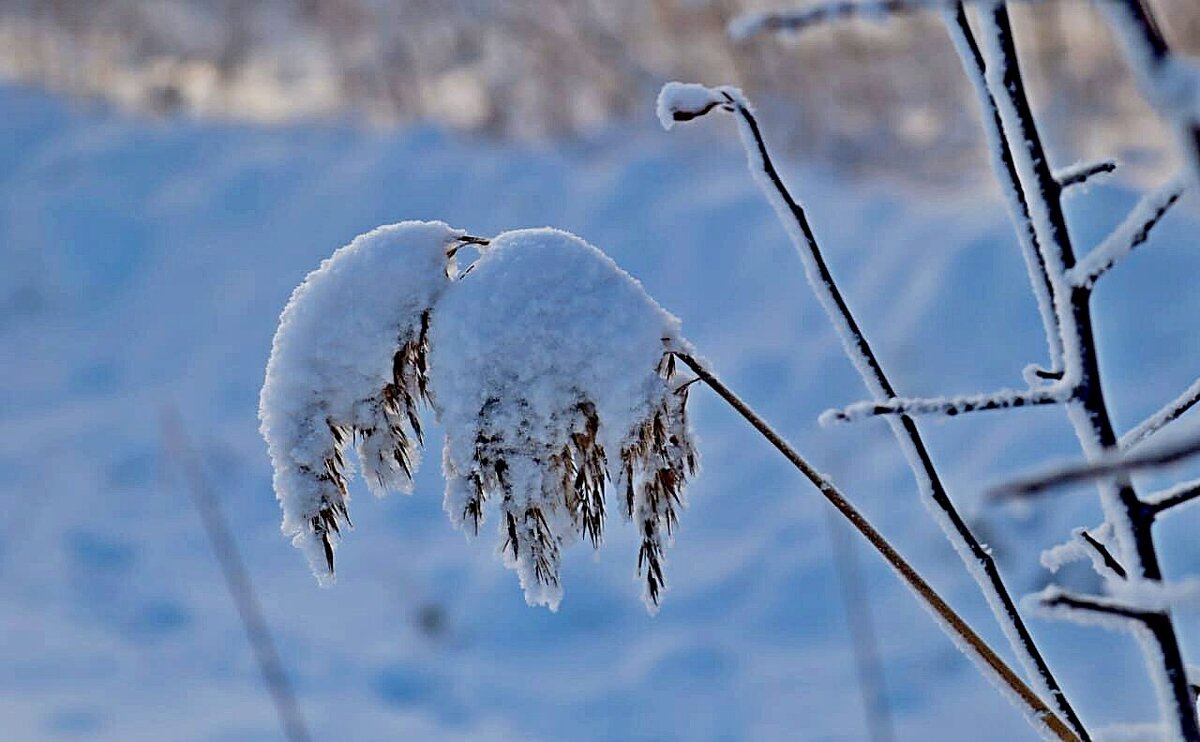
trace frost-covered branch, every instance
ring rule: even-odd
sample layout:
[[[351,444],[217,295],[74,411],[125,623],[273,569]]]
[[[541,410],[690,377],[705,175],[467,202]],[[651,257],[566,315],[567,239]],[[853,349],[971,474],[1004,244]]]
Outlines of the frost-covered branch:
[[[1122,450],[1128,450],[1138,445],[1187,412],[1200,401],[1200,378],[1194,382],[1180,395],[1158,411],[1147,418],[1133,429],[1121,437],[1119,444]]]
[[[1056,587],[1052,586],[1033,596],[1039,605],[1049,614],[1085,623],[1112,626],[1112,622],[1103,617],[1112,617],[1146,624],[1157,614],[1108,598],[1081,595],[1068,592]]]
[[[900,415],[923,415],[940,414],[952,417],[965,413],[1066,403],[1070,395],[1069,390],[1049,389],[1016,391],[1007,390],[991,394],[936,398],[896,398],[880,402],[868,401],[858,402],[840,409],[826,410],[819,418],[822,425],[827,425],[837,422],[852,422],[875,416]]]
[[[772,160],[754,112],[740,90],[728,87],[713,88],[692,84],[670,83],[661,90],[657,103],[657,114],[665,129],[716,110],[734,114],[751,174],[780,220],[802,262],[808,282],[838,334],[845,351],[868,390],[879,402],[898,397],[896,391],[841,293],[826,262],[805,211],[789,191]],[[976,538],[950,498],[915,421],[904,414],[887,419],[913,473],[921,499],[979,587],[1026,672],[1039,692],[1050,698],[1083,738],[1088,738],[1012,599],[990,551]]]
[[[1170,48],[1150,7],[1144,0],[1104,0],[1098,4],[1106,14],[1144,96],[1174,129],[1193,179],[1200,183],[1200,64],[1195,60],[1182,57]]]
[[[1112,554],[1108,547],[1093,536],[1085,529],[1078,530],[1078,537],[1094,553],[1100,564],[1117,576],[1123,578],[1127,576],[1126,570]]]
[[[885,20],[894,15],[930,10],[943,9],[959,4],[960,0],[832,0],[792,10],[753,12],[745,13],[736,17],[729,23],[728,32],[732,39],[742,41],[767,32],[798,33],[820,24],[858,18],[879,21]],[[1024,0],[1031,4],[1041,0]]]
[[[1091,530],[1083,528],[1073,529],[1071,540],[1043,551],[1040,558],[1041,565],[1052,572],[1057,572],[1067,563],[1085,560],[1089,560],[1097,573],[1106,577],[1121,579],[1127,578],[1127,573],[1123,565],[1114,557],[1108,543],[1111,539],[1112,529],[1109,524],[1105,523]]]
[[[1080,739],[1007,665],[938,594],[832,482],[814,468],[758,414],[691,355],[680,352],[676,356],[751,425],[805,477],[815,486],[818,490],[887,562],[935,618],[946,634],[983,672],[997,684],[1043,737],[1050,739],[1075,740]]]
[[[1200,498],[1200,479],[1184,482],[1162,491],[1154,493],[1146,497],[1146,503],[1156,516],[1161,513],[1186,504]]]
[[[1096,177],[1110,174],[1116,171],[1118,165],[1117,161],[1109,159],[1097,161],[1083,161],[1054,171],[1054,177],[1063,189],[1084,184]]]
[[[981,109],[981,120],[993,168],[1005,199],[1008,212],[1019,242],[1041,319],[1050,357],[1050,369],[1029,366],[1025,375],[1027,382],[1033,385],[1039,380],[1061,380],[1063,376],[1063,362],[1062,331],[1055,308],[1055,291],[1029,201],[1022,186],[1012,146],[1005,132],[1003,118],[996,98],[988,86],[985,61],[968,20],[964,3],[959,1],[942,13],[944,23]]]
[[[1157,469],[1175,464],[1200,454],[1200,438],[1190,438],[1151,451],[1126,454],[1113,454],[1088,462],[1065,466],[1046,473],[1008,483],[995,489],[992,494],[998,497],[1029,496],[1076,483],[1126,476],[1135,472]],[[1145,507],[1145,503],[1139,502],[1139,510]]]
[[[1177,178],[1145,196],[1126,218],[1104,241],[1085,256],[1066,275],[1073,286],[1091,288],[1100,277],[1139,246],[1148,240],[1150,232],[1181,197],[1187,188],[1187,179]]]
[[[1063,383],[1075,389],[1067,411],[1083,451],[1090,461],[1106,461],[1119,446],[1105,395],[1091,310],[1092,291],[1068,283],[1066,274],[1077,262],[1062,203],[1063,188],[1054,176],[1026,92],[1006,3],[994,3],[980,12],[986,83],[997,101],[1004,133],[1014,154],[1015,163],[1041,245],[1063,349]],[[1112,524],[1123,565],[1133,577],[1154,581],[1163,577],[1150,520],[1134,486],[1125,477],[1099,479],[1101,500],[1107,522]],[[1142,651],[1156,676],[1154,684],[1162,713],[1180,737],[1200,741],[1195,705],[1187,685],[1181,651],[1169,614],[1163,613],[1150,639],[1139,637]],[[1035,295],[1042,290],[1035,281]]]

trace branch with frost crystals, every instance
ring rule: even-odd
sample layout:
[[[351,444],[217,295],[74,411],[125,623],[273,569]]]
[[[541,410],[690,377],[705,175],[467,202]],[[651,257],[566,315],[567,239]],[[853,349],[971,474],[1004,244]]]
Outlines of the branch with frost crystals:
[[[1122,450],[1128,450],[1134,447],[1183,415],[1200,401],[1200,378],[1191,385],[1178,397],[1138,425],[1120,439],[1119,446]]]
[[[1168,489],[1153,493],[1146,498],[1146,503],[1156,516],[1164,512],[1189,503],[1200,497],[1200,478],[1183,482]]]
[[[1075,265],[1076,259],[1062,203],[1062,188],[1054,178],[1024,86],[1013,31],[1006,4],[1001,1],[984,8],[981,17],[987,82],[997,97],[1005,129],[1015,153],[1020,177],[1029,198],[1045,254],[1064,351],[1064,378],[1076,389],[1067,413],[1086,456],[1091,459],[1104,458],[1117,446],[1117,438],[1106,400],[1090,303],[1092,292],[1069,284],[1064,273]],[[1200,740],[1195,704],[1188,689],[1179,643],[1168,613],[1158,619],[1150,642],[1139,636],[1139,643],[1152,674],[1160,708],[1181,738]],[[1134,486],[1125,478],[1100,482],[1101,503],[1109,520],[1113,521],[1122,558],[1131,575],[1152,580],[1162,579],[1162,571],[1151,528]]]
[[[734,114],[751,174],[774,210],[803,263],[806,278],[839,336],[845,351],[870,393],[883,402],[898,395],[836,284],[802,206],[793,197],[775,167],[750,104],[736,87],[711,88],[674,82],[664,86],[657,100],[657,115],[666,130],[676,123],[690,121],[717,109]],[[1082,737],[1088,737],[1036,644],[1002,578],[992,554],[977,539],[957,509],[946,490],[916,423],[908,416],[889,417],[889,422],[917,483],[918,492],[924,504],[978,586],[1013,649],[1038,691],[1050,698]]]
[[[1164,119],[1173,125],[1194,179],[1200,183],[1200,67],[1195,60],[1186,59],[1174,53],[1164,37],[1150,7],[1142,0],[1106,0],[1100,3],[1145,97]]]
[[[888,563],[933,615],[943,630],[954,642],[1005,694],[1022,711],[1033,726],[1047,739],[1079,740],[1074,733],[1004,662],[937,593],[870,522],[853,505],[838,488],[811,465],[759,415],[703,365],[687,353],[677,352],[676,356],[751,425],[804,476],[815,486],[818,490]]]
[[[1054,303],[1054,285],[1047,267],[1045,253],[1033,218],[1029,201],[1022,186],[1013,149],[1005,132],[1003,118],[995,96],[987,85],[985,61],[969,22],[964,4],[958,1],[952,8],[942,12],[943,22],[974,91],[981,111],[981,120],[993,167],[1004,196],[1010,219],[1016,233],[1041,319],[1049,353],[1050,368],[1046,369],[1036,365],[1027,366],[1024,377],[1031,386],[1036,386],[1039,380],[1061,380],[1063,376],[1063,355],[1062,332]]]
[[[1093,556],[1093,563],[1099,573],[1101,571],[1100,566],[1114,575],[1121,578],[1127,578],[1127,572],[1117,559],[1113,556],[1108,547],[1092,535],[1085,529],[1077,529],[1076,535],[1088,548]]]
[[[1095,161],[1083,161],[1054,171],[1054,176],[1061,188],[1065,189],[1084,184],[1096,177],[1108,175],[1116,171],[1118,164],[1114,159]]]
[[[1127,575],[1126,570],[1113,555],[1109,546],[1112,536],[1112,526],[1108,523],[1104,523],[1090,531],[1084,528],[1073,529],[1071,540],[1044,550],[1040,556],[1040,564],[1052,573],[1057,573],[1065,564],[1089,559],[1095,572],[1103,576],[1124,579]]]
[[[1063,618],[1080,623],[1111,628],[1125,628],[1124,621],[1135,621],[1142,624],[1149,623],[1155,613],[1108,598],[1080,595],[1066,591],[1056,586],[1050,586],[1030,596],[1031,601],[1040,607],[1043,613],[1056,618]],[[1113,618],[1121,619],[1121,623],[1114,623]]]
[[[892,15],[948,8],[958,4],[960,0],[835,0],[794,10],[756,12],[744,13],[731,20],[727,29],[729,36],[736,41],[744,41],[766,32],[798,33],[820,24],[858,18],[877,21],[885,20]],[[1041,0],[1025,0],[1032,4]]]
[[[1107,596],[1082,595],[1073,593],[1052,585],[1029,597],[1049,615],[1084,623],[1120,629],[1129,627],[1128,621],[1138,622],[1155,633],[1161,631],[1172,607],[1194,604],[1200,595],[1200,580],[1193,578],[1171,583],[1149,580],[1126,580],[1108,583],[1112,593]],[[1115,624],[1110,618],[1122,619]]]
[[[1067,274],[1067,278],[1074,287],[1091,288],[1100,277],[1148,240],[1150,232],[1161,220],[1172,206],[1179,201],[1187,188],[1186,179],[1177,178],[1145,196],[1120,225],[1101,243],[1076,264]]]
[[[1179,463],[1200,453],[1200,437],[1187,439],[1144,453],[1110,455],[1088,462],[1066,466],[1053,471],[1005,484],[993,490],[991,496],[999,498],[1035,495],[1053,489],[1072,484],[1127,475],[1139,471],[1153,470]]]
[[[821,414],[819,420],[822,425],[829,425],[836,422],[851,422],[877,416],[898,415],[923,415],[940,414],[952,417],[965,413],[1066,403],[1070,396],[1069,390],[1049,389],[1016,391],[1007,390],[991,394],[935,398],[895,398],[881,402],[863,401],[852,404],[840,409],[829,409]]]

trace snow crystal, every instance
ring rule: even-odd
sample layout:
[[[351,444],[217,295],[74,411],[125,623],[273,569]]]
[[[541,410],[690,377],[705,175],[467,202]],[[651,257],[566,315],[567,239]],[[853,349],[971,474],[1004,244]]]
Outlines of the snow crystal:
[[[355,441],[365,479],[376,495],[387,489],[411,489],[411,473],[417,463],[420,426],[412,407],[425,392],[424,345],[429,312],[455,270],[446,249],[465,233],[440,222],[408,222],[379,227],[336,251],[294,291],[282,314],[274,340],[260,401],[261,432],[267,442],[274,469],[274,487],[283,510],[282,529],[308,557],[314,571],[324,584],[332,579],[334,539],[346,517],[346,481],[351,472],[344,448]]]
[[[562,594],[559,578],[560,551],[583,534],[598,545],[605,514],[605,480],[614,481],[623,495],[624,514],[635,521],[642,537],[638,571],[645,571],[647,606],[654,611],[662,588],[662,548],[674,529],[684,481],[696,467],[684,410],[686,394],[669,381],[675,367],[666,349],[687,350],[676,319],[660,308],[635,281],[599,250],[570,234],[549,228],[502,233],[442,300],[434,314],[430,334],[430,370],[436,412],[445,429],[446,510],[455,524],[478,531],[487,502],[498,500],[500,547],[508,566],[516,570],[529,603],[557,607]]]

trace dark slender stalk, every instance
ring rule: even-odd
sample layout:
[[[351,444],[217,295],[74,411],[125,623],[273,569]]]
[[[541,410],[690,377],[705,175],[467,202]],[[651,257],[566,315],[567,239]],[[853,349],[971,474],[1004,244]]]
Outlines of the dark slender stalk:
[[[189,445],[179,419],[172,413],[164,413],[162,426],[168,454],[176,462],[187,481],[188,493],[200,517],[218,563],[228,591],[233,601],[262,676],[272,698],[284,737],[291,742],[309,742],[311,738],[290,684],[243,559],[216,497],[209,486],[199,461]]]
[[[814,485],[817,489],[887,562],[929,610],[935,614],[947,635],[991,677],[1008,689],[1012,698],[1023,710],[1027,718],[1043,735],[1062,740],[1079,740],[1078,736],[1044,703],[970,627],[845,497],[841,491],[812,466],[760,416],[705,367],[689,354],[676,352],[676,356],[752,426],[806,478]]]
[[[1062,333],[1073,341],[1064,343],[1064,370],[1075,386],[1070,417],[1084,451],[1094,459],[1118,444],[1103,390],[1090,304],[1091,289],[1066,285],[1065,274],[1075,266],[1075,257],[1062,206],[1062,188],[1053,176],[1025,90],[1006,4],[999,3],[987,14],[991,32],[985,38],[998,66],[987,70],[989,83],[995,82],[993,93],[1007,110],[1014,129],[1003,132],[1019,158],[1017,171],[1030,178],[1022,183],[1037,224],[1045,224],[1045,233],[1039,234]],[[1162,580],[1162,573],[1152,535],[1152,518],[1126,478],[1101,483],[1101,494],[1105,509],[1125,552],[1124,563],[1147,580]],[[1152,666],[1161,668],[1164,682],[1154,684],[1169,689],[1170,698],[1160,698],[1165,708],[1169,706],[1181,738],[1200,741],[1200,731],[1178,643],[1168,612],[1163,611],[1152,633],[1157,647],[1142,646]]]
[[[1079,537],[1100,559],[1106,568],[1121,578],[1127,578],[1127,572],[1106,546],[1094,537],[1085,529],[1078,530]]]
[[[1115,616],[1140,623],[1149,624],[1154,616],[1161,615],[1154,612],[1147,611],[1105,600],[1097,599],[1092,597],[1063,592],[1059,592],[1051,596],[1042,598],[1039,601],[1042,606],[1049,608],[1064,608],[1075,611],[1089,612]]]
[[[928,507],[937,514],[935,520],[979,586],[1019,659],[1036,684],[1053,698],[1056,706],[1086,741],[1088,736],[1036,644],[1005,584],[990,550],[978,541],[950,498],[914,420],[905,414],[889,419]],[[742,122],[745,143],[761,166],[761,171],[753,171],[768,198],[777,211],[805,265],[810,284],[829,315],[847,352],[868,389],[879,399],[885,401],[898,396],[834,280],[803,209],[794,199],[774,166],[755,117],[747,105],[726,93],[729,104]]]

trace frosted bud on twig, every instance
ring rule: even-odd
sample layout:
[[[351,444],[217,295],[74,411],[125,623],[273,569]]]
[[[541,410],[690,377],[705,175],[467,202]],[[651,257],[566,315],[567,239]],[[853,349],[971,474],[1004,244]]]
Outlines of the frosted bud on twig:
[[[274,468],[274,486],[284,514],[282,529],[306,554],[322,583],[333,578],[335,539],[347,519],[347,481],[353,470],[345,449],[354,442],[364,477],[376,495],[390,489],[410,490],[422,436],[416,406],[429,395],[426,360],[430,311],[456,271],[453,250],[466,234],[443,223],[410,221],[378,228],[360,236],[325,260],[293,293],[282,314],[273,345],[260,400],[261,432],[266,440]]]
[[[607,513],[606,490],[614,483],[624,512],[642,535],[638,564],[645,581],[645,602],[653,611],[663,587],[663,550],[674,529],[686,479],[695,472],[696,458],[685,414],[687,387],[674,381],[674,357],[665,351],[686,349],[676,319],[660,308],[639,284],[596,248],[563,231],[539,229],[503,233],[443,298],[434,313],[430,331],[430,369],[436,410],[445,430],[446,509],[455,525],[477,532],[489,509],[497,510],[500,549],[508,566],[516,570],[529,603],[557,607],[562,595],[559,572],[561,550],[582,536],[599,545]]]
[[[657,99],[656,112],[663,129],[670,130],[676,123],[689,121],[700,117],[719,107],[727,111],[733,111],[737,103],[745,101],[739,89],[726,86],[713,88],[693,83],[669,82],[662,87]]]

